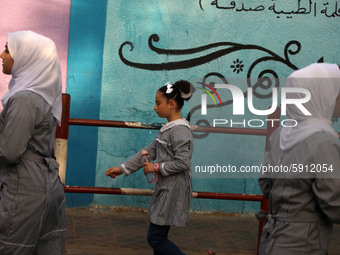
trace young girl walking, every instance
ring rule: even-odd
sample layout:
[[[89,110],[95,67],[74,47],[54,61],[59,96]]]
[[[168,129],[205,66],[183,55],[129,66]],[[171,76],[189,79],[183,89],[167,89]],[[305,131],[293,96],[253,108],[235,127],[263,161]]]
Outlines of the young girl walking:
[[[149,173],[155,173],[158,179],[150,204],[148,212],[148,217],[150,221],[147,238],[149,245],[154,249],[154,255],[171,255],[184,254],[175,244],[168,240],[168,233],[171,226],[184,227],[188,221],[189,215],[189,207],[192,191],[192,176],[190,168],[193,149],[193,137],[191,132],[189,123],[182,117],[180,112],[185,100],[190,100],[193,90],[193,88],[189,82],[181,80],[173,84],[168,83],[157,91],[155,98],[155,104],[154,109],[160,118],[167,118],[168,122],[160,130],[155,140],[149,145],[137,153],[119,167],[112,167],[106,171],[106,175],[114,178],[119,175],[123,174],[127,176],[133,173],[142,167],[146,176]],[[150,162],[142,163],[141,159],[146,150],[150,156],[156,163]]]

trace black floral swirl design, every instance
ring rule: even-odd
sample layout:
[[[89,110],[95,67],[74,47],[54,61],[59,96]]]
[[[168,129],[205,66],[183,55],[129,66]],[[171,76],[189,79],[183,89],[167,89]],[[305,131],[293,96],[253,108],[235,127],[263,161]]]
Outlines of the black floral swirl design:
[[[256,77],[253,73],[256,67],[262,63],[270,61],[279,62],[294,70],[300,69],[291,62],[290,57],[299,53],[301,49],[301,43],[295,40],[289,41],[284,48],[283,57],[266,48],[257,45],[249,44],[243,44],[231,42],[218,42],[194,48],[184,49],[164,49],[156,47],[154,43],[159,42],[160,38],[157,34],[152,34],[148,40],[148,46],[150,50],[158,55],[177,56],[182,56],[187,59],[179,61],[156,63],[141,63],[128,60],[123,53],[123,49],[129,46],[131,52],[134,48],[133,42],[127,41],[122,43],[119,49],[119,56],[122,62],[126,65],[135,68],[153,71],[164,71],[186,69],[206,64],[212,61],[235,52],[246,50],[260,51],[266,55],[257,59],[249,65],[247,75],[247,87],[253,87],[253,96],[263,99],[272,97],[270,88],[280,86],[278,74],[273,69],[264,69],[258,73],[256,82],[252,83],[250,78]],[[227,79],[220,73],[215,72],[207,74],[203,79],[202,83],[214,86],[215,82],[207,83],[208,79],[215,77],[224,83],[228,83]],[[187,117],[190,121],[191,116],[198,110],[200,110],[201,105],[193,107]],[[195,125],[209,125],[208,121],[200,120]],[[232,104],[232,100],[228,100],[222,103],[222,107]],[[196,138],[202,138],[207,136],[208,134],[195,135]],[[208,108],[221,107],[221,105],[211,105],[207,105]],[[247,92],[244,92],[244,96],[247,97]],[[195,55],[200,53],[200,57]],[[322,62],[322,57],[319,61]],[[208,53],[204,54],[207,50]]]
[[[290,41],[285,48],[285,58],[283,58],[271,51],[261,46],[249,44],[243,44],[228,42],[224,42],[214,43],[195,48],[185,49],[165,49],[157,48],[152,42],[159,42],[159,36],[156,34],[149,36],[148,45],[150,49],[159,55],[189,55],[199,53],[213,49],[218,49],[215,51],[205,55],[185,60],[172,62],[154,63],[139,63],[128,60],[123,54],[123,48],[128,45],[130,46],[130,51],[133,51],[134,47],[133,43],[129,41],[124,42],[119,49],[119,56],[121,60],[125,65],[140,69],[143,69],[153,71],[177,70],[190,68],[202,65],[234,52],[245,50],[258,50],[269,54],[268,59],[260,60],[260,62],[272,59],[284,63],[294,70],[298,68],[290,62],[288,52],[292,55],[297,54],[300,50],[301,46],[298,41]],[[288,48],[292,45],[297,45],[297,50],[293,51]],[[225,48],[219,49],[221,47]]]

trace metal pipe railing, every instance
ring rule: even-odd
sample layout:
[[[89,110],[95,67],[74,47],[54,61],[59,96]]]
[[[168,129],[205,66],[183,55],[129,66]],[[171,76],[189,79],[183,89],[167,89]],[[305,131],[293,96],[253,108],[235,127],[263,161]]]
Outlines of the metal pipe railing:
[[[69,118],[69,125],[92,126],[108,127],[123,128],[147,129],[160,129],[163,124],[161,123],[151,123],[127,121],[102,120],[85,119]],[[265,129],[245,128],[239,128],[217,127],[209,127],[197,126],[193,125],[195,126],[191,126],[191,131],[194,132],[222,133],[227,134],[257,135],[266,136],[269,130]]]
[[[72,193],[87,193],[103,194],[126,195],[150,196],[154,193],[152,189],[145,189],[123,188],[117,188],[97,187],[75,186],[69,186],[65,185],[64,188],[65,192]],[[232,200],[251,201],[255,201],[262,202],[265,198],[261,195],[248,194],[226,193],[204,192],[192,192],[192,198],[209,199],[221,199]]]

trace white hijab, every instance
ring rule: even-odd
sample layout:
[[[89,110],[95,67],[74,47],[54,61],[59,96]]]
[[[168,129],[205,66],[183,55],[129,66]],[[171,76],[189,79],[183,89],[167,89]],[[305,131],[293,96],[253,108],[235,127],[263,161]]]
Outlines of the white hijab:
[[[8,49],[14,61],[12,72],[12,78],[9,83],[9,89],[1,99],[3,106],[5,106],[9,98],[19,91],[28,90],[32,91],[42,96],[52,108],[52,113],[59,125],[60,123],[62,110],[62,85],[61,70],[56,48],[54,42],[48,38],[31,31],[21,31],[8,34]]]
[[[298,143],[316,132],[326,132],[333,135],[336,140],[339,137],[333,128],[331,119],[334,111],[336,100],[339,94],[340,88],[340,71],[338,65],[325,63],[315,63],[292,73],[288,78],[285,85],[287,87],[296,87],[308,89],[311,94],[311,99],[302,105],[313,115],[306,116],[294,105],[287,105],[287,114],[290,119],[294,119],[299,123],[294,127],[283,127],[280,136],[280,148],[283,150],[288,150]],[[290,98],[300,98],[306,96],[298,93],[292,93]]]

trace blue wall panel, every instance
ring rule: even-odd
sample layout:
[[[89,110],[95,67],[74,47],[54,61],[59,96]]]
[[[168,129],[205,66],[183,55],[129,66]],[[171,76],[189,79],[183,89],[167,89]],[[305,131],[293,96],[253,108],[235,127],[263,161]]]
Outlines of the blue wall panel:
[[[107,0],[72,0],[71,4],[70,19],[70,31],[67,81],[67,91],[71,96],[71,103],[70,118],[76,118],[99,119],[100,113],[101,82],[102,74],[103,48],[105,33],[106,10]],[[68,158],[66,180],[66,185],[87,186],[94,186],[97,151],[98,128],[94,127],[70,126],[68,152]],[[67,202],[68,206],[89,205],[92,203],[93,195],[77,194],[67,194]]]

